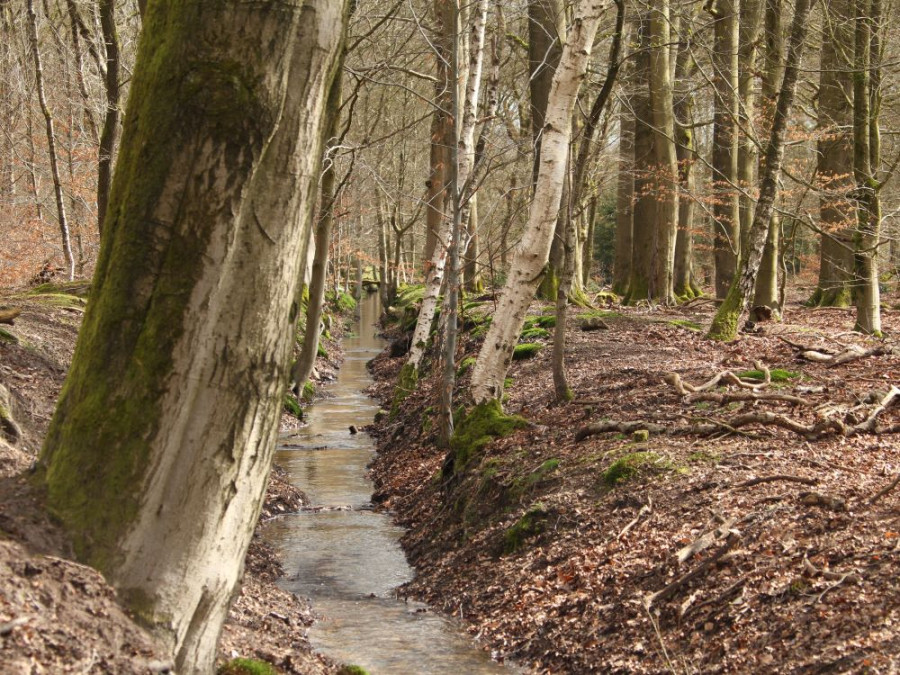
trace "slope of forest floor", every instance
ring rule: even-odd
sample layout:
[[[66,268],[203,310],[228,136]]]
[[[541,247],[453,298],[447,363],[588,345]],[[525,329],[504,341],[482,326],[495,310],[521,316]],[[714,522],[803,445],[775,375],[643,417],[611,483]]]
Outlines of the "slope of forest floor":
[[[450,482],[441,477],[446,451],[437,448],[433,415],[439,395],[436,383],[426,375],[392,420],[388,414],[373,428],[380,446],[373,469],[379,501],[410,529],[402,542],[419,575],[401,591],[460,617],[497,655],[546,673],[773,672],[900,672],[900,435],[851,428],[869,422],[880,430],[898,431],[900,407],[890,388],[900,383],[900,358],[889,350],[900,327],[900,312],[884,313],[885,342],[852,334],[854,311],[790,306],[784,323],[770,323],[730,344],[708,342],[699,328],[709,323],[714,307],[706,300],[677,309],[610,308],[601,315],[609,330],[580,331],[583,318],[569,314],[567,364],[574,402],[554,403],[549,344],[532,359],[512,362],[505,411],[525,416],[530,426],[492,442]],[[758,391],[774,398],[742,401],[752,389],[732,385],[709,388],[699,396],[677,392],[671,373],[694,387],[725,371],[749,376],[759,363],[773,381]],[[385,351],[372,366],[378,382],[372,390],[389,408],[402,358]],[[876,352],[843,364],[813,362],[799,357],[802,350],[854,356],[852,345]],[[476,355],[480,342],[470,334],[461,344],[459,359]],[[738,427],[746,414],[763,422]],[[532,314],[552,313],[551,307],[534,305]],[[469,373],[458,384],[464,398]]]
[[[89,287],[85,284],[44,289],[38,294],[17,293],[0,296],[0,306],[22,310],[12,326],[0,325],[0,558],[0,671],[8,673],[165,673],[171,666],[169,658],[117,603],[114,591],[97,571],[73,561],[64,537],[45,515],[27,477],[37,455],[71,358]],[[246,559],[243,579],[220,640],[220,664],[237,657],[263,660],[285,674],[338,673],[337,665],[313,651],[305,635],[314,618],[309,604],[278,588],[274,581],[284,573],[275,553],[260,535],[260,528],[267,519],[300,510],[304,497],[277,468],[272,473],[261,519]],[[326,378],[337,364],[318,363],[320,373]],[[296,424],[285,414],[282,426]],[[334,353],[337,343],[327,345]]]

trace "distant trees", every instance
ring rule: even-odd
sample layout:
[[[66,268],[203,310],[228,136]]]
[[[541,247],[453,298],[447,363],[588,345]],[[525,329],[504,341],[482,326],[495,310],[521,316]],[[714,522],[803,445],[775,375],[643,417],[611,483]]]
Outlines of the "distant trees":
[[[322,148],[322,114],[342,33],[342,5],[336,0],[313,0],[272,11],[265,7],[231,2],[185,4],[161,0],[149,4],[105,226],[104,243],[72,365],[43,447],[39,477],[46,487],[47,505],[71,537],[78,558],[102,570],[137,617],[174,652],[179,673],[211,673],[217,639],[259,512],[276,439],[305,259],[300,255],[311,217]]]

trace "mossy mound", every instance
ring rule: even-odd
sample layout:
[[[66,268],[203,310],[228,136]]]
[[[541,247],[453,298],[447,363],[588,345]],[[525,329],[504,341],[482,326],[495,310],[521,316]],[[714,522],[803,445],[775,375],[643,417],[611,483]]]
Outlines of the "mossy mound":
[[[771,382],[786,382],[800,377],[800,373],[781,369],[771,369],[770,374]],[[748,370],[736,374],[738,378],[764,381],[766,375],[760,370]]]
[[[337,675],[369,675],[368,671],[362,667],[357,665],[345,665],[340,668]]]
[[[536,328],[553,328],[556,324],[556,315],[547,315],[545,316],[532,316],[526,317],[523,326],[525,330]]]
[[[516,345],[513,352],[512,359],[515,361],[527,359],[534,357],[540,350],[544,348],[544,345],[537,343],[521,343],[523,344]]]
[[[356,309],[357,303],[353,296],[343,291],[335,292],[331,291],[326,294],[327,299],[338,313],[347,314]]]
[[[81,280],[80,281],[54,282],[43,283],[32,288],[27,291],[26,295],[32,296],[49,294],[54,295],[60,294],[67,295],[71,295],[86,299],[89,295],[91,287],[91,282]]]
[[[540,504],[536,504],[529,509],[517,522],[504,533],[503,540],[503,554],[510,554],[520,550],[528,540],[535,537],[544,531],[550,513]]]
[[[303,386],[301,393],[301,397],[303,401],[307,403],[311,403],[314,399],[316,392],[316,388],[315,384],[311,381],[307,381]]]
[[[538,327],[534,327],[532,328],[527,328],[522,331],[520,335],[520,340],[530,341],[540,339],[548,339],[552,334],[546,329]]]
[[[500,402],[494,398],[476,406],[460,419],[455,426],[455,430],[450,442],[454,457],[452,468],[454,474],[461,473],[472,458],[476,456],[492,439],[508,436],[518,429],[527,427],[529,422],[520,416],[503,414]]]
[[[43,305],[68,309],[72,309],[83,310],[87,304],[87,298],[78,295],[61,292],[48,292],[36,294],[32,291],[20,297],[26,297],[29,301],[39,303]]]
[[[217,669],[217,675],[278,675],[278,671],[270,664],[259,660],[243,658],[236,658],[224,664]]]
[[[642,451],[628,454],[613,462],[601,475],[602,482],[607,486],[612,487],[636,477],[639,473],[645,471],[668,472],[678,469],[670,460],[655,453]]]
[[[558,469],[560,461],[554,458],[545,461],[534,471],[514,480],[508,491],[509,496],[514,499],[520,499],[530,491],[534,487],[550,478]]]
[[[303,419],[303,412],[300,404],[291,392],[286,392],[283,399],[283,410],[287,413],[299,419]]]
[[[593,310],[588,312],[580,313],[574,318],[579,321],[583,321],[598,318],[602,319],[621,316],[621,314],[617,312],[605,310]]]

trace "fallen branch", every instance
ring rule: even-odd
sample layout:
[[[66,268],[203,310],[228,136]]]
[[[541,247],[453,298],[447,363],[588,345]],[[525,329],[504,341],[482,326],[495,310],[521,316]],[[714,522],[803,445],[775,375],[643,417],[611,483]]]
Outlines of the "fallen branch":
[[[646,505],[642,506],[635,518],[626,525],[620,532],[617,538],[620,539],[638,523],[644,515],[652,513],[652,500],[647,500],[650,502]]]
[[[725,405],[734,402],[757,401],[773,401],[789,403],[796,406],[809,406],[813,404],[808,400],[794,395],[772,392],[744,391],[719,393],[711,392],[701,392],[686,396],[685,403],[691,404],[696,402],[705,401],[713,402],[719,405]]]
[[[663,425],[641,421],[624,422],[608,421],[602,421],[587,425],[576,432],[575,440],[580,441],[590,436],[608,432],[617,432],[625,434],[630,434],[639,430],[646,430],[653,434],[657,434],[668,433],[668,429]]]
[[[797,476],[782,474],[775,474],[777,475],[763,476],[743,481],[732,486],[729,490],[735,490],[766,483],[781,481],[794,482],[806,485],[816,485],[818,481],[814,479]]]
[[[880,346],[867,350],[860,351],[859,347],[849,349],[833,358],[832,362],[828,364],[828,367],[834,367],[864,358],[875,356],[886,355],[892,353],[892,347],[885,345]]]
[[[658,601],[664,601],[673,595],[682,587],[703,574],[713,565],[723,557],[734,545],[738,541],[739,537],[731,533],[726,540],[724,544],[703,561],[694,569],[670,583],[661,590],[651,594],[645,598],[645,606],[648,608]]]
[[[893,490],[900,482],[900,474],[899,472],[895,479],[888,485],[877,493],[869,500],[869,504],[873,504]]]
[[[709,547],[717,540],[728,535],[731,529],[738,520],[735,518],[731,518],[714,530],[707,533],[698,538],[693,542],[679,550],[676,555],[679,564],[682,564],[695,555]]]

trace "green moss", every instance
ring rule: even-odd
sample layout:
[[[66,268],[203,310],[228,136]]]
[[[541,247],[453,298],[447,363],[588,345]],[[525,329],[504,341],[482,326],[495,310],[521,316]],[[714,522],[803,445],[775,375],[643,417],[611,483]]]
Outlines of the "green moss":
[[[278,671],[270,664],[259,660],[243,658],[236,658],[217,668],[217,675],[278,675]]]
[[[337,675],[369,675],[368,671],[362,667],[357,665],[343,665],[339,670]]]
[[[513,361],[528,359],[534,357],[540,350],[544,348],[544,345],[537,343],[523,343],[515,346],[512,357]]]
[[[738,324],[743,304],[739,285],[735,280],[731,286],[725,299],[719,307],[714,317],[707,335],[708,339],[726,342],[734,340],[737,336]]]
[[[675,326],[682,327],[692,331],[698,332],[702,332],[703,328],[701,324],[685,319],[677,319],[669,321],[669,323]]]
[[[329,355],[323,344],[320,341],[317,346],[317,356],[327,359]]]
[[[621,300],[621,296],[615,292],[606,290],[608,291],[601,291],[594,296],[594,304],[618,304]]]
[[[545,273],[538,289],[537,298],[548,301],[555,301],[557,296],[560,280],[556,269],[552,266],[548,264],[545,269]]]
[[[717,464],[720,459],[720,455],[716,453],[711,453],[704,451],[697,451],[688,456],[687,461],[695,463],[708,464]]]
[[[399,290],[394,304],[399,307],[403,308],[417,305],[423,300],[425,292],[425,288],[424,284],[417,284],[403,287]]]
[[[473,367],[476,362],[476,357],[467,357],[462,360],[457,370],[457,377],[461,377]]]
[[[540,339],[548,339],[551,335],[550,331],[539,327],[535,327],[533,328],[527,328],[521,332],[519,339],[521,340],[530,341]]]
[[[520,416],[504,415],[499,400],[491,399],[476,406],[457,423],[450,444],[455,454],[453,468],[454,475],[462,472],[468,463],[489,443],[495,438],[508,436],[518,429],[528,427],[528,422]]]
[[[307,381],[303,386],[301,393],[301,397],[303,401],[307,403],[311,403],[314,399],[316,394],[316,387],[315,383],[311,381]]]
[[[58,293],[43,293],[29,297],[30,301],[39,303],[45,305],[69,309],[76,309],[83,310],[87,304],[87,298],[76,295],[56,292]]]
[[[303,414],[302,409],[298,401],[294,397],[291,392],[286,392],[283,399],[283,410],[292,415],[298,419],[303,419]]]
[[[326,294],[327,298],[337,312],[341,314],[348,314],[356,309],[356,301],[353,296],[343,291],[339,291],[338,293],[330,292]]]
[[[19,343],[19,339],[14,335],[1,327],[0,328],[0,342],[4,342],[8,343],[17,344]]]
[[[786,382],[800,377],[800,373],[778,369],[772,369],[770,372],[771,382]],[[765,376],[763,372],[759,370],[748,370],[736,374],[738,378],[746,379],[750,379],[763,381]]]
[[[601,474],[601,481],[608,486],[613,487],[636,476],[643,470],[668,471],[673,471],[677,468],[667,459],[653,452],[645,452],[641,451],[625,455],[614,462]]]
[[[398,381],[396,386],[392,403],[391,418],[396,416],[403,401],[416,389],[418,381],[418,371],[413,364],[407,363],[402,368],[398,376]]]
[[[541,504],[536,504],[529,509],[517,522],[504,533],[503,540],[503,554],[509,554],[521,549],[526,541],[542,533],[545,529],[549,514]]]
[[[31,296],[47,294],[61,294],[77,296],[83,298],[87,298],[90,292],[91,286],[90,282],[82,280],[78,281],[54,282],[44,283],[29,289],[25,295]]]

